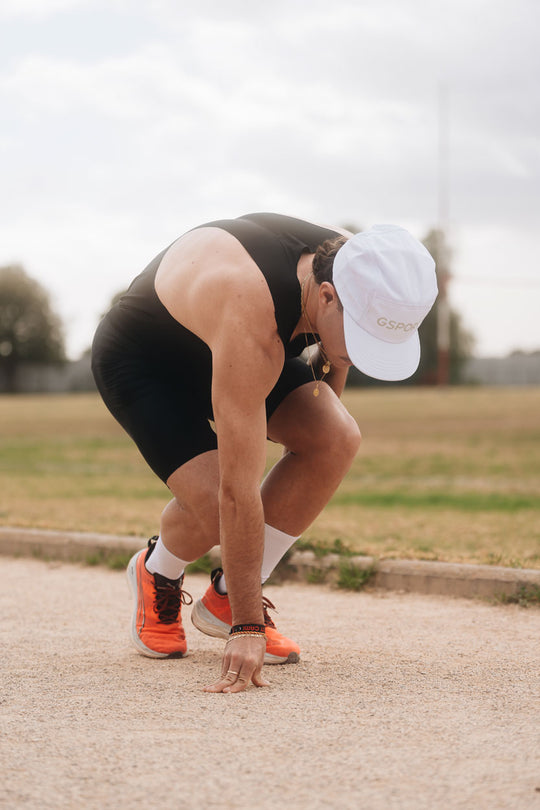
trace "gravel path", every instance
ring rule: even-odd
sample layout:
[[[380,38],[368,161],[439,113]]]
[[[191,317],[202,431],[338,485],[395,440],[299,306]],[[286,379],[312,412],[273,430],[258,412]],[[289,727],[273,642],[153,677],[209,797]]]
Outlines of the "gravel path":
[[[104,569],[0,558],[2,625],[0,716],[0,807],[53,809],[220,808],[264,810],[268,808],[360,808],[367,810],[540,809],[540,610],[437,597],[348,593],[314,585],[293,584],[265,589],[280,611],[276,624],[302,644],[301,664],[264,669],[273,686],[230,696],[202,693],[202,687],[217,678],[223,642],[203,636],[189,622],[189,608],[183,608],[191,653],[185,660],[159,661],[142,658],[131,648],[127,635],[131,606],[124,574]],[[191,575],[187,587],[197,599],[206,588],[207,578]]]

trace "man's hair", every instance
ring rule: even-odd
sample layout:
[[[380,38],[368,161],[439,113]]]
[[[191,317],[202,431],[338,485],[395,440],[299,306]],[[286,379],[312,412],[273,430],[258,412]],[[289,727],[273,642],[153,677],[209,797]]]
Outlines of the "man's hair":
[[[317,249],[313,261],[313,275],[318,285],[325,281],[333,283],[333,265],[335,257],[339,249],[348,241],[348,237],[340,235],[332,239],[325,240]]]

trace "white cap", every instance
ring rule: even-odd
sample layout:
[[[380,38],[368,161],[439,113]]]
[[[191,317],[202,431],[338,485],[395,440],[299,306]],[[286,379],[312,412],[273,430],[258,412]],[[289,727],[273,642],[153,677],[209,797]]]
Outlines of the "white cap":
[[[336,254],[333,267],[333,282],[344,309],[344,335],[348,354],[353,364],[362,372],[377,379],[394,381],[406,379],[416,371],[420,360],[419,326],[432,307],[438,293],[434,260],[424,246],[403,228],[393,225],[376,225],[369,230],[357,234],[346,242]]]

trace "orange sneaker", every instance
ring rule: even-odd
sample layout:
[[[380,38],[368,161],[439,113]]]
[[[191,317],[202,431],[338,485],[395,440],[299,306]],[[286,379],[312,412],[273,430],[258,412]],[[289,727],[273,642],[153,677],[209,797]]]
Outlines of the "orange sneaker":
[[[181,618],[181,604],[190,604],[192,600],[191,596],[182,590],[183,575],[177,580],[170,580],[158,574],[152,574],[147,571],[145,563],[153,551],[157,538],[153,537],[148,541],[148,550],[144,549],[134,555],[128,564],[127,575],[134,599],[134,609],[131,630],[132,640],[139,652],[148,657],[159,658],[184,657],[187,653],[187,645]]]
[[[223,595],[216,590],[215,582],[224,572],[219,568],[212,571],[210,585],[201,599],[194,604],[191,615],[192,623],[202,632],[213,637],[228,638],[232,623],[232,614],[227,593]],[[298,663],[300,656],[300,649],[298,645],[278,632],[273,621],[268,614],[268,608],[275,609],[273,604],[263,596],[263,605],[266,639],[266,651],[264,664]]]

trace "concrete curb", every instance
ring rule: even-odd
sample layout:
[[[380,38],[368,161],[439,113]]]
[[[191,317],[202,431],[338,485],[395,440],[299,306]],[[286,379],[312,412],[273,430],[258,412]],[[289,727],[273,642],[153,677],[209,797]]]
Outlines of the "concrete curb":
[[[522,588],[540,588],[540,570],[408,560],[379,560],[364,556],[345,557],[334,554],[319,557],[312,551],[296,551],[276,569],[276,580],[296,579],[300,581],[337,583],[342,565],[353,566],[367,574],[370,587],[377,589],[471,598],[511,596],[517,595]],[[98,564],[121,560],[144,547],[148,538],[9,527],[0,527],[0,555]],[[214,564],[219,565],[220,559],[219,547],[213,547],[209,556]]]

